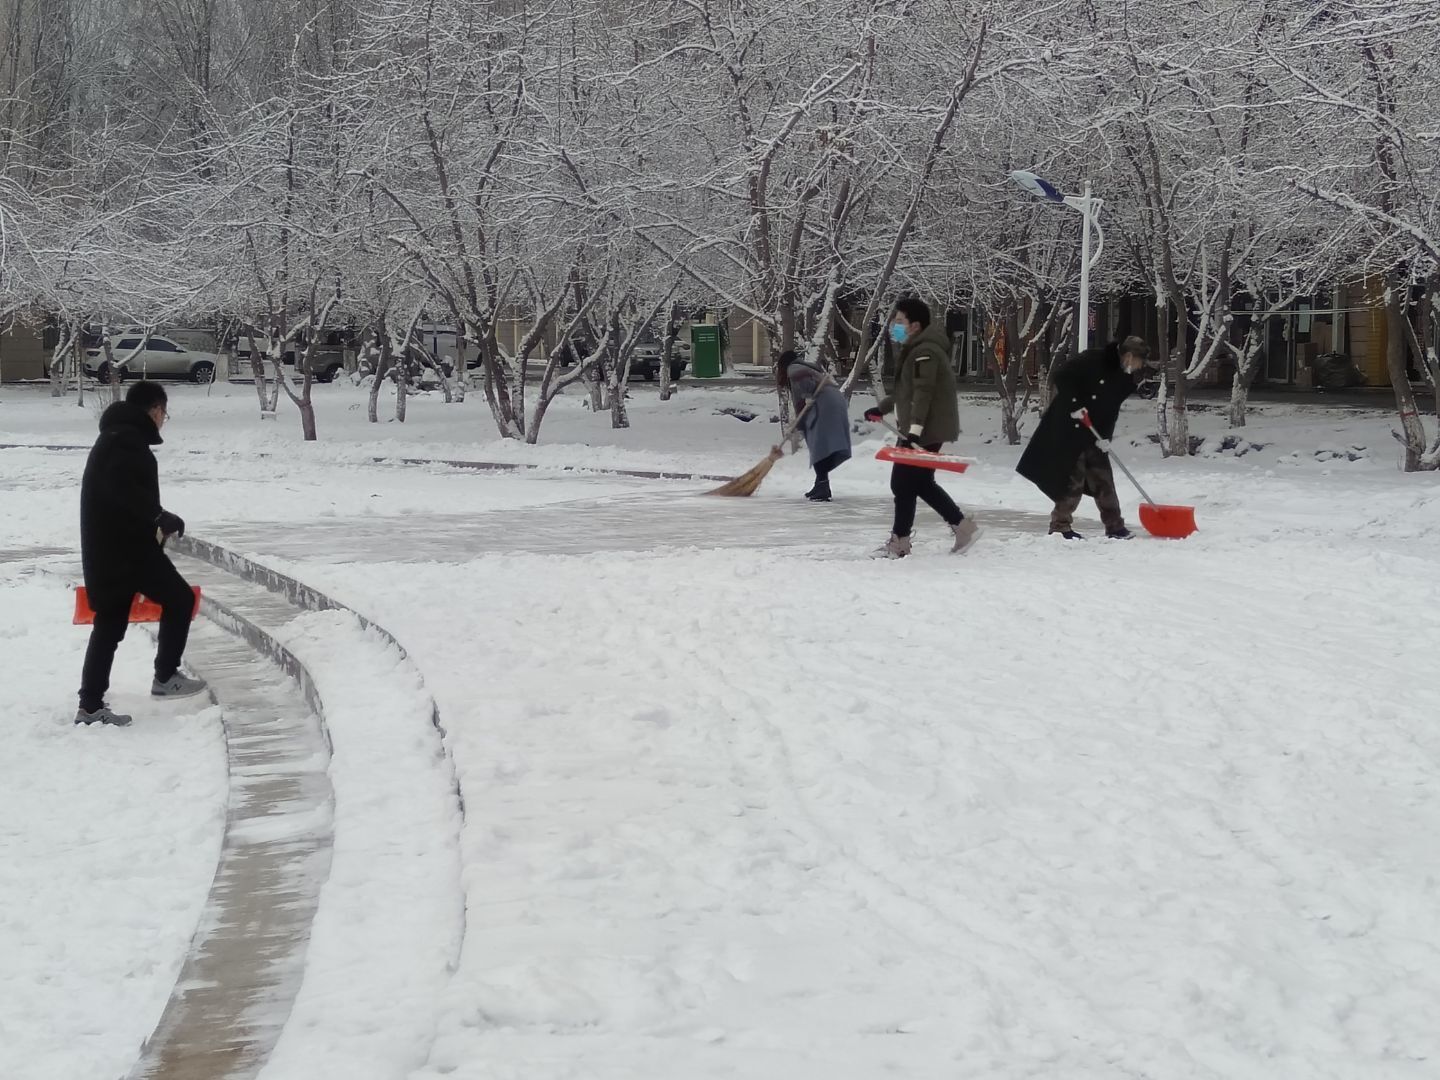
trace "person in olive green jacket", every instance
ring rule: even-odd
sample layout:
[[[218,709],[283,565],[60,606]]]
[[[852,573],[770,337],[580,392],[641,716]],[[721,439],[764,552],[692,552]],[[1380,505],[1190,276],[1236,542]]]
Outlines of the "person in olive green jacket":
[[[933,323],[928,305],[915,297],[898,300],[887,331],[899,349],[899,367],[894,392],[864,414],[867,420],[877,421],[892,410],[896,412],[902,447],[920,447],[937,453],[944,443],[959,437],[959,422],[956,386],[949,359],[949,345],[943,327]],[[895,463],[892,468],[891,485],[895,503],[893,531],[888,541],[874,553],[877,558],[900,559],[911,553],[911,535],[919,499],[940,514],[954,534],[953,552],[966,553],[979,537],[980,531],[939,485],[933,469]]]

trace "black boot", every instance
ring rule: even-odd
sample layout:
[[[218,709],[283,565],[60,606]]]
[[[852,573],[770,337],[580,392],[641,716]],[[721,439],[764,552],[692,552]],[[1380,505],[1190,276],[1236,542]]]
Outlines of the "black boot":
[[[804,495],[808,500],[820,502],[831,501],[832,496],[830,487],[827,479],[823,480],[817,480],[811,490]]]
[[[1121,540],[1128,540],[1134,538],[1134,534],[1127,528],[1123,526],[1116,530],[1107,530],[1106,536],[1110,539]]]
[[[1066,540],[1083,540],[1085,536],[1071,529],[1063,529],[1065,530],[1051,529],[1049,535],[1060,535]]]

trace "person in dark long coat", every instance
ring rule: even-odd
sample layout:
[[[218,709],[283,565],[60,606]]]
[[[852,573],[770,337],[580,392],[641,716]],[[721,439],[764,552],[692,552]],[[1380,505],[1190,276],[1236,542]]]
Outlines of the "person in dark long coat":
[[[1070,540],[1083,538],[1073,527],[1073,515],[1086,493],[1095,498],[1108,538],[1131,539],[1122,513],[1109,458],[1080,420],[1087,410],[1097,435],[1112,440],[1122,403],[1134,393],[1150,353],[1145,340],[1131,335],[1121,342],[1086,350],[1059,367],[1052,375],[1054,395],[1016,469],[1055,502],[1048,531]]]
[[[162,442],[160,431],[168,417],[167,393],[158,383],[143,381],[131,385],[124,401],[111,404],[100,417],[100,433],[88,457],[82,481],[80,502],[81,548],[85,586],[95,617],[86,653],[75,723],[129,725],[131,717],[113,712],[105,703],[114,655],[127,630],[129,613],[136,592],[162,605],[151,695],[159,698],[184,697],[205,691],[206,683],[179,672],[194,608],[194,593],[163,551],[162,541],[172,535],[184,536],[184,520],[161,507],[157,463],[151,447]]]
[[[816,482],[805,497],[814,501],[831,501],[830,473],[852,456],[848,405],[843,394],[821,368],[800,359],[793,350],[787,350],[779,357],[778,368],[782,382],[790,390],[794,407],[800,418],[798,428],[806,443]],[[810,407],[802,413],[807,401]]]

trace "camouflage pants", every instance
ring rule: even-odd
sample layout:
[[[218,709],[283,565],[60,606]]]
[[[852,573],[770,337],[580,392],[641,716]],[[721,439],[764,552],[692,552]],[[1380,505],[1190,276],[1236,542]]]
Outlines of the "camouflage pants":
[[[1085,494],[1093,496],[1107,533],[1124,530],[1125,524],[1108,455],[1095,446],[1088,446],[1082,453],[1076,463],[1069,479],[1065,496],[1055,502],[1049,528],[1051,533],[1069,531],[1073,525],[1073,515]]]

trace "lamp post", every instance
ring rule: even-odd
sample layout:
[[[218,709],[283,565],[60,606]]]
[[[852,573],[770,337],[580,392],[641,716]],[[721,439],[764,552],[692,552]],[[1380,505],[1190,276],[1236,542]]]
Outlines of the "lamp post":
[[[1081,196],[1066,196],[1052,185],[1032,172],[1017,169],[1009,174],[1012,181],[1031,194],[1050,202],[1062,204],[1080,212],[1083,218],[1078,329],[1078,346],[1081,353],[1089,347],[1089,271],[1103,253],[1104,235],[1098,219],[1103,200],[1092,197],[1090,182],[1086,180]],[[1096,243],[1092,256],[1090,231],[1093,226],[1096,234]]]

